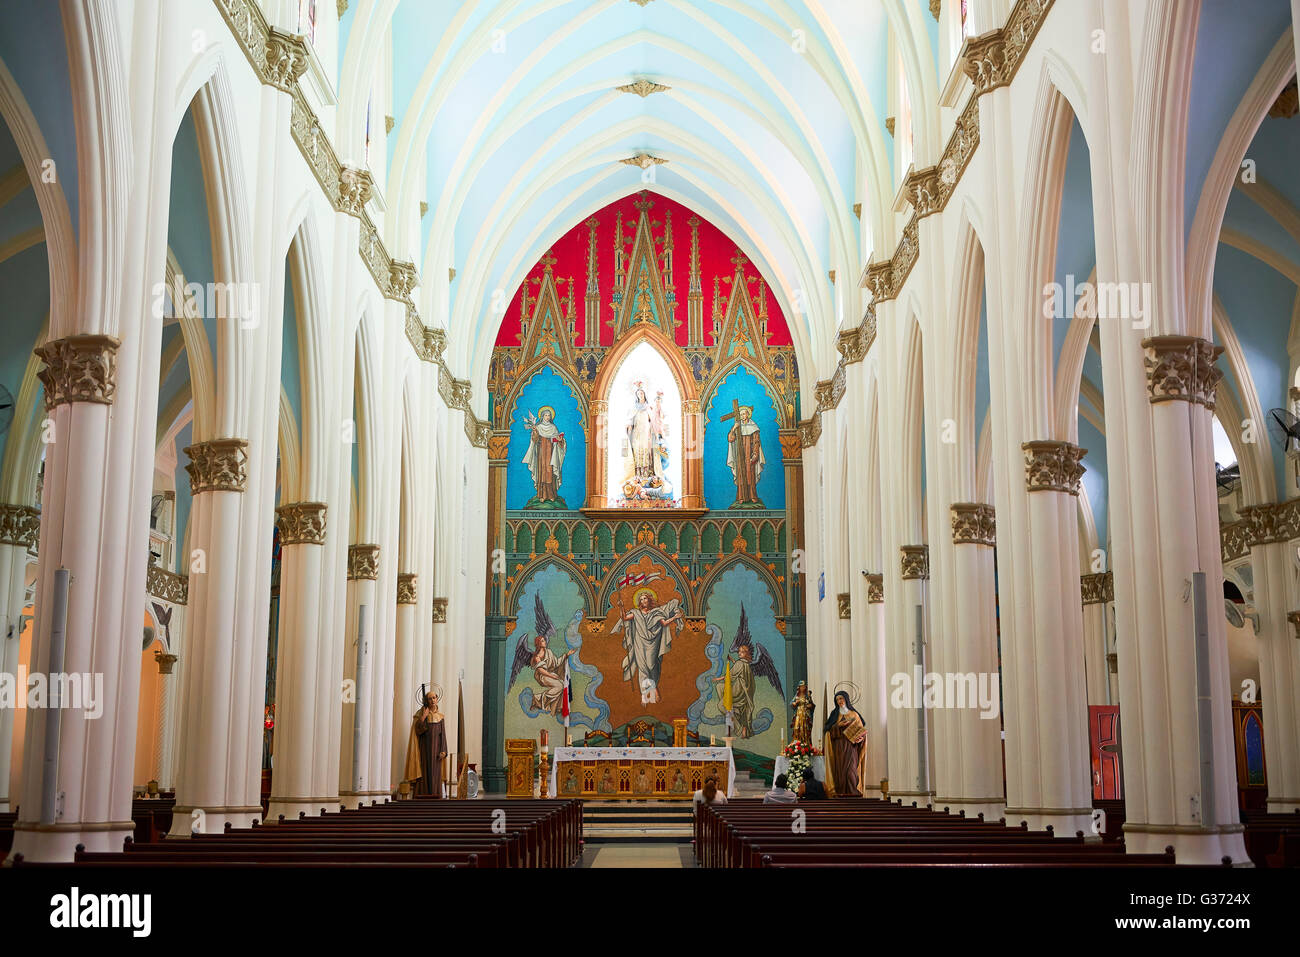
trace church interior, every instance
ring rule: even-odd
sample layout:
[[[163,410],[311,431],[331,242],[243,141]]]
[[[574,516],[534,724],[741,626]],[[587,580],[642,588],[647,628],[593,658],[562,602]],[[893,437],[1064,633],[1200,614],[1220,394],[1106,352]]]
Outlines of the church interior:
[[[224,866],[774,869],[951,865],[1053,869],[1211,867],[1230,874],[1300,867],[1300,0],[42,0],[0,5],[0,851],[6,884],[147,864],[158,877]]]

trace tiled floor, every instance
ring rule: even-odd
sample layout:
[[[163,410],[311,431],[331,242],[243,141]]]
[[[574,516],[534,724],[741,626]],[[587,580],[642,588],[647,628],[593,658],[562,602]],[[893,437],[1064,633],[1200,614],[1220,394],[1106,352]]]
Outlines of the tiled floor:
[[[689,844],[676,845],[670,844],[630,844],[605,844],[587,847],[583,853],[582,867],[604,868],[672,868],[695,867]]]

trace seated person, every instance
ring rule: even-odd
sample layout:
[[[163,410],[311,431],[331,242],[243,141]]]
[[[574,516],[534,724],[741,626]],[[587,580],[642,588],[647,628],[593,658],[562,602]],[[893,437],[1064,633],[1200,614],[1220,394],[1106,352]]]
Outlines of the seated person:
[[[828,798],[823,784],[818,780],[810,769],[805,777],[801,779],[798,789],[799,798],[805,800],[824,800]]]
[[[783,773],[776,777],[772,789],[765,793],[762,804],[793,804],[798,802],[798,795],[788,789],[788,776]]]
[[[727,804],[727,796],[718,789],[716,777],[710,776],[705,779],[703,788],[695,792],[692,799],[693,805],[696,810],[703,804]]]

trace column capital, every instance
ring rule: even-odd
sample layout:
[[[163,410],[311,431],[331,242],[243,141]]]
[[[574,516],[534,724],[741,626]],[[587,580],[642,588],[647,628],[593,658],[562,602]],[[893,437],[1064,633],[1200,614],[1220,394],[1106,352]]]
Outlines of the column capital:
[[[1022,448],[1025,454],[1025,473],[1027,492],[1058,491],[1078,496],[1080,479],[1086,470],[1081,461],[1087,450],[1067,442],[1052,440],[1039,440],[1022,443]]]
[[[0,508],[0,544],[22,546],[30,550],[36,548],[39,540],[40,510],[30,506],[3,504]]]
[[[921,580],[928,579],[930,574],[927,545],[906,545],[900,547],[901,555],[901,577],[905,580]]]
[[[302,38],[271,27],[265,40],[265,66],[263,74],[264,81],[285,92],[292,92],[297,81],[306,71],[309,65],[309,58],[305,42]]]
[[[841,619],[851,619],[851,595],[847,593],[837,594],[837,601],[838,617]]]
[[[1146,337],[1141,344],[1146,354],[1144,360],[1148,382],[1149,400],[1152,404],[1169,401],[1182,401],[1200,404],[1213,411],[1215,389],[1223,374],[1214,363],[1224,350],[1211,342],[1196,337],[1177,335]]]
[[[282,545],[305,544],[324,545],[326,530],[327,504],[318,502],[300,502],[281,505],[275,509],[276,524],[280,532]]]
[[[378,576],[378,561],[380,546],[376,544],[354,544],[349,546],[348,555],[348,567],[347,576],[348,580],[376,580]]]
[[[1113,580],[1113,572],[1107,572],[1082,575],[1080,579],[1083,605],[1096,604],[1114,601]]]
[[[1300,611],[1289,611],[1286,616],[1286,620],[1293,628],[1293,637],[1300,641]]]
[[[995,510],[992,505],[981,503],[951,503],[951,514],[953,544],[970,544],[996,546]]]
[[[346,166],[340,166],[338,172],[337,206],[344,212],[354,216],[359,216],[373,194],[373,177],[369,170]]]
[[[884,591],[883,574],[866,574],[868,602],[872,604],[884,603]]]
[[[432,623],[447,623],[447,613],[448,599],[435,597],[432,601]]]
[[[73,335],[60,339],[47,341],[33,350],[45,365],[36,374],[44,388],[46,408],[50,410],[61,404],[75,402],[87,402],[112,405],[115,394],[116,353],[121,341],[108,335]]]
[[[247,441],[236,438],[222,438],[195,444],[185,448],[184,452],[191,460],[186,469],[190,476],[191,492],[193,496],[210,491],[227,491],[244,492],[247,481]]]
[[[418,577],[416,573],[399,572],[397,582],[397,604],[415,605],[417,601],[416,581]]]

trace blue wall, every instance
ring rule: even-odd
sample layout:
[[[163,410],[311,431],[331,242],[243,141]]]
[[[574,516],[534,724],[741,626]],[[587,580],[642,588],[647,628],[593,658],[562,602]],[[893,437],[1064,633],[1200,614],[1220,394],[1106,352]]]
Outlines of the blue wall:
[[[542,406],[551,406],[555,411],[555,425],[565,435],[566,449],[559,494],[569,509],[579,509],[585,502],[586,438],[578,399],[563,378],[549,366],[544,366],[530,378],[517,397],[509,427],[511,432],[507,470],[507,509],[523,509],[535,495],[535,487],[530,473],[523,461],[529,448],[531,433],[523,424],[529,412],[536,416]]]
[[[736,489],[731,470],[726,466],[728,451],[727,437],[735,420],[721,421],[721,416],[731,414],[733,397],[742,405],[754,407],[753,420],[758,425],[765,463],[758,482],[758,495],[767,509],[785,509],[784,471],[778,437],[778,423],[776,403],[758,378],[743,364],[728,374],[711,397],[705,412],[704,455],[704,491],[706,504],[712,509],[726,509],[736,500]]]

